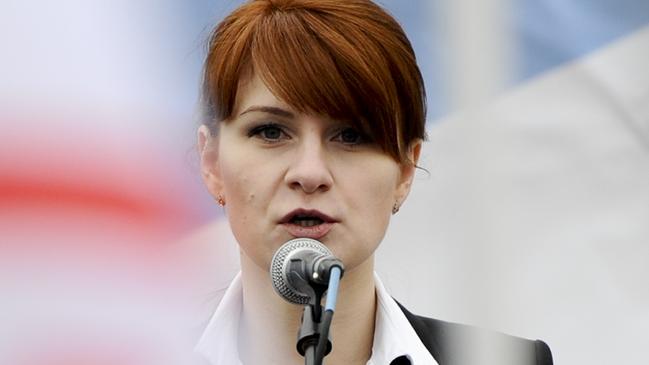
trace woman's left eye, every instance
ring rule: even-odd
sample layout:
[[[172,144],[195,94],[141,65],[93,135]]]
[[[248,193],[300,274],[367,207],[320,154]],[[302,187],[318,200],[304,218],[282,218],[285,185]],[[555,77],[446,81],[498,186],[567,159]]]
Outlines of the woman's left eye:
[[[355,129],[350,127],[346,127],[338,133],[334,139],[344,144],[349,145],[357,145],[365,142],[365,138],[363,134]]]

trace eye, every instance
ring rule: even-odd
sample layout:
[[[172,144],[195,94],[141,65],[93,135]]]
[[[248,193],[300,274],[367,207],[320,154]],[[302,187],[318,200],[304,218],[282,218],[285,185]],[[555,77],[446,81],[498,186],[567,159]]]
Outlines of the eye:
[[[273,123],[269,123],[255,127],[250,130],[248,134],[249,137],[256,137],[261,139],[267,142],[276,142],[285,139],[289,138],[287,134],[283,131],[281,127]]]
[[[337,134],[334,139],[346,145],[356,145],[364,143],[367,139],[362,133],[351,127],[346,127]]]

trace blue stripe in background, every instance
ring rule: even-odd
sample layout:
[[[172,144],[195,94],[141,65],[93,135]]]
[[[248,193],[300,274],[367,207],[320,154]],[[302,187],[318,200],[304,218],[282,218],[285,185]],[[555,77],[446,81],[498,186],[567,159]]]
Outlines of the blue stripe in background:
[[[518,37],[518,49],[521,62],[517,80],[523,80],[537,75],[552,68],[580,57],[617,39],[649,23],[649,0],[516,0],[513,5],[513,14],[514,28]]]

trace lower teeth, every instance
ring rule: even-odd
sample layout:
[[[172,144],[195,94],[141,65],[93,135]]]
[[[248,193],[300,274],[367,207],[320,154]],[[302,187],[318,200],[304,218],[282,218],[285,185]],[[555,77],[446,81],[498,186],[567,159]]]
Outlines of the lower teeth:
[[[315,226],[321,224],[321,222],[317,220],[302,220],[295,223],[303,227],[310,227]]]

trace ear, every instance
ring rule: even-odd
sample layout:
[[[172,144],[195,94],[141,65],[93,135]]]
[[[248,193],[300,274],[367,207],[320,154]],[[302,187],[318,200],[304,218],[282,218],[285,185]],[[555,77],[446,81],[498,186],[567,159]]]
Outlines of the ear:
[[[198,130],[197,135],[197,146],[200,159],[201,174],[205,185],[210,193],[216,200],[218,196],[223,196],[223,186],[220,171],[218,155],[218,136],[213,136],[207,126],[201,125]]]
[[[408,160],[400,165],[400,176],[397,187],[395,197],[395,203],[399,206],[403,204],[410,191],[415,174],[417,165],[420,155],[422,144],[422,139],[417,139],[409,145],[407,154]]]

